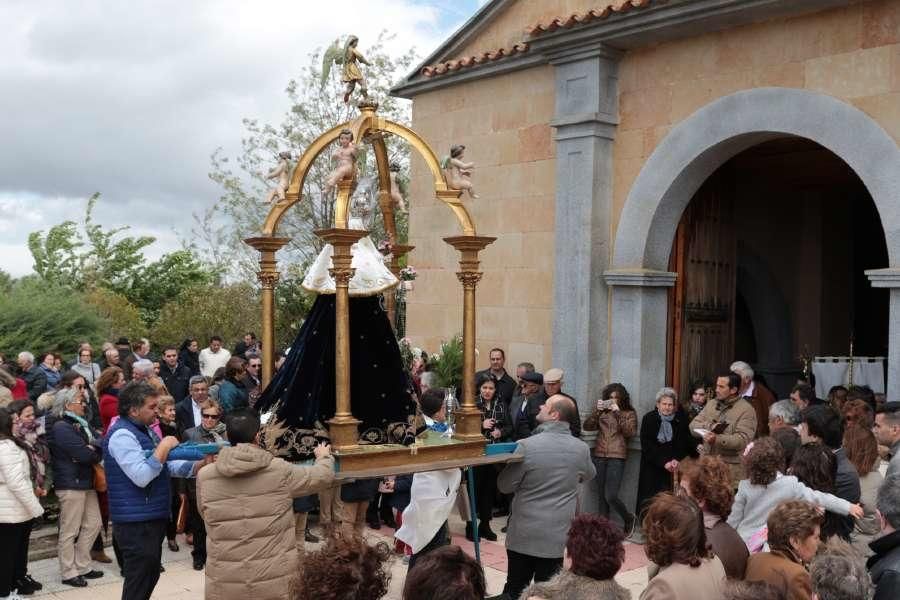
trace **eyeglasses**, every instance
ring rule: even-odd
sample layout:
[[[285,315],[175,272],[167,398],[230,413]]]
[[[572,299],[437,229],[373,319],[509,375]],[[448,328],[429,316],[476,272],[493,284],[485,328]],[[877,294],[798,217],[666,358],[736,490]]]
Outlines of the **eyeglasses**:
[[[249,365],[248,363],[248,368],[253,368],[255,369],[260,367],[260,364],[256,364],[250,363]]]
[[[202,418],[213,419],[217,420],[221,417],[220,416],[219,414],[211,414],[201,413]]]
[[[66,404],[68,405],[86,405],[87,403],[83,401],[79,400],[77,401],[71,401]]]

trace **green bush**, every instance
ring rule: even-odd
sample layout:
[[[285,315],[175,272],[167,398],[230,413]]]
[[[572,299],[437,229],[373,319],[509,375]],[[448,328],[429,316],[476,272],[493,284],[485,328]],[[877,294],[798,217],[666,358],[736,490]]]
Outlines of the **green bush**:
[[[194,337],[199,340],[201,347],[205,347],[210,337],[216,334],[222,338],[225,347],[230,349],[247,331],[254,331],[259,335],[261,317],[259,295],[257,290],[249,284],[234,284],[221,286],[212,285],[190,288],[184,291],[175,299],[165,304],[161,310],[158,322],[151,332],[151,340],[158,346],[171,344],[178,345],[187,337]]]
[[[105,321],[104,339],[108,341],[114,341],[120,337],[126,337],[131,340],[147,336],[147,329],[142,320],[140,311],[122,295],[102,288],[98,288],[85,294],[85,300],[101,319]]]
[[[0,351],[10,357],[21,351],[29,351],[35,354],[46,351],[58,351],[69,357],[74,355],[79,342],[88,341],[96,345],[103,342],[108,325],[84,299],[82,295],[67,288],[47,283],[35,277],[25,277],[12,284],[8,293],[0,294]]]

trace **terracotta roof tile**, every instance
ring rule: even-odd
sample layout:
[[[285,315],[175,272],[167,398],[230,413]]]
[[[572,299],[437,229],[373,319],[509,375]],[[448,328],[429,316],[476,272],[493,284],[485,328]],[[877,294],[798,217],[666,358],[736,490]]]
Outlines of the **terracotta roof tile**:
[[[662,4],[668,0],[618,0],[601,8],[592,9],[583,13],[574,13],[567,16],[558,17],[546,22],[539,22],[526,29],[526,36],[534,37],[561,29],[565,29],[597,20],[603,20],[614,14],[619,14],[646,7],[652,4]]]
[[[568,28],[598,20],[603,20],[612,15],[624,13],[652,5],[664,4],[667,0],[618,0],[603,7],[590,10],[584,13],[575,13],[532,25],[525,30],[526,36],[534,37],[563,28]],[[484,52],[480,54],[442,62],[422,67],[419,73],[424,77],[429,78],[436,77],[463,69],[471,68],[485,63],[499,60],[512,56],[528,52],[530,46],[525,40],[507,48],[500,48]]]
[[[485,63],[499,60],[508,57],[528,52],[529,46],[527,42],[520,42],[508,48],[499,48],[495,50],[487,51],[477,55],[447,61],[423,67],[420,71],[421,75],[429,78],[442,75],[451,72],[476,66]]]

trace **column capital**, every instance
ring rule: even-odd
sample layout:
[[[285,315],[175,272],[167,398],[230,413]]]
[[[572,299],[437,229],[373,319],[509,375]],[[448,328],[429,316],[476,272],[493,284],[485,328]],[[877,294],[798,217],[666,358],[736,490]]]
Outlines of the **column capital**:
[[[464,289],[475,289],[479,281],[481,280],[483,273],[475,271],[461,271],[456,273],[457,277],[462,284]]]
[[[477,253],[495,241],[497,237],[481,236],[454,236],[443,238],[445,242],[452,246],[461,252],[472,252]]]
[[[263,289],[274,289],[280,278],[280,274],[276,271],[261,271],[256,274]]]
[[[277,251],[290,242],[290,238],[267,236],[261,236],[248,238],[243,240],[246,244],[261,252],[275,252]]]
[[[873,269],[864,271],[873,288],[900,288],[900,268],[884,268],[882,269]]]
[[[339,248],[348,248],[368,234],[366,230],[343,228],[336,228],[320,229],[313,232],[326,243],[332,244],[336,250]]]
[[[605,280],[609,286],[655,287],[670,287],[674,286],[678,273],[663,271],[658,271],[646,269],[618,269],[605,271],[603,275]]]

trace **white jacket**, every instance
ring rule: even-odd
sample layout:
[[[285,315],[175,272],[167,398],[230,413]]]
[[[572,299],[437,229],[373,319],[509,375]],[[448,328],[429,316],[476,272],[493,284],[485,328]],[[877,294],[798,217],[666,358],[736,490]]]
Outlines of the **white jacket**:
[[[411,546],[413,553],[417,553],[429,543],[449,516],[455,503],[461,480],[461,470],[458,468],[428,472],[414,473],[410,494],[410,503],[402,514],[402,527],[395,533],[395,537]]]
[[[852,505],[847,501],[833,495],[811,489],[798,480],[795,476],[778,473],[776,479],[768,485],[751,484],[749,480],[741,480],[732,507],[732,511],[727,521],[737,532],[746,544],[754,534],[766,526],[769,513],[781,502],[791,500],[802,500],[820,506],[829,511],[845,516],[849,514]]]
[[[44,511],[35,494],[30,476],[30,466],[27,453],[11,440],[3,439],[0,443],[0,523],[21,523],[42,515]]]

